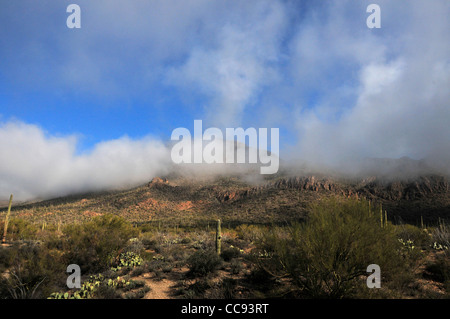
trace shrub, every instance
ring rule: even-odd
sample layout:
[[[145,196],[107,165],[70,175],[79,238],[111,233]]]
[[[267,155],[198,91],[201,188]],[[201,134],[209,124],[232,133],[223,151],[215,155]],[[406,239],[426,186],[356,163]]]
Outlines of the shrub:
[[[395,235],[398,239],[401,245],[400,253],[404,258],[406,262],[408,262],[410,267],[414,267],[418,260],[423,257],[422,248],[426,248],[430,246],[430,237],[427,232],[419,228],[412,225],[400,225],[395,227]]]
[[[145,287],[138,289],[138,290],[127,293],[123,296],[123,298],[128,299],[140,299],[144,298],[146,294],[150,291],[151,291],[151,288],[147,286],[143,286]]]
[[[215,251],[211,250],[198,250],[187,259],[187,264],[189,268],[188,276],[195,277],[203,277],[213,272],[220,266],[222,262],[221,258],[217,255]]]
[[[425,247],[430,245],[430,236],[423,230],[419,228],[412,225],[406,224],[396,226],[396,234],[399,239],[404,242],[408,242],[409,241],[413,243],[416,248]]]
[[[192,242],[191,238],[187,237],[186,237],[182,238],[182,239],[180,243],[183,244],[188,244]]]
[[[357,280],[362,276],[367,276],[366,267],[371,264],[377,264],[381,267],[384,280],[389,280],[403,267],[403,260],[398,254],[400,244],[392,231],[392,226],[381,227],[378,214],[369,212],[369,205],[366,201],[348,200],[340,202],[334,198],[314,205],[306,222],[302,224],[295,224],[282,230],[276,229],[265,234],[264,238],[260,245],[261,256],[260,263],[267,271],[277,276],[288,276],[301,295],[316,298],[326,297],[337,298],[350,297],[354,295],[356,285],[361,285],[362,281]]]
[[[230,247],[223,250],[221,254],[221,258],[222,257],[224,261],[228,262],[235,258],[239,257],[241,253],[240,249],[232,246],[230,246]]]
[[[138,231],[132,225],[120,217],[113,215],[102,215],[82,224],[67,226],[64,231],[65,237],[63,241],[63,247],[67,264],[78,264],[83,272],[93,273],[105,270],[109,267],[114,259],[125,246],[130,238],[136,237]]]
[[[237,284],[237,280],[229,278],[224,278],[224,279],[211,285],[211,287],[210,287],[205,295],[205,297],[213,299],[235,299],[236,297]]]
[[[190,299],[199,298],[205,298],[205,294],[207,290],[211,288],[211,284],[205,279],[203,278],[188,286],[187,289],[183,289],[184,294],[184,298]]]
[[[143,243],[140,239],[136,238],[131,238],[127,243],[126,247],[122,250],[126,253],[129,252],[136,254],[141,254],[144,250],[145,248]]]
[[[257,240],[262,236],[263,232],[262,228],[258,226],[254,225],[251,225],[243,224],[236,227],[237,236],[242,239],[248,241],[253,242]]]
[[[158,244],[156,240],[151,236],[153,235],[149,233],[145,233],[141,240],[142,243],[144,247],[144,249],[154,249]]]
[[[428,263],[426,266],[426,270],[430,277],[434,280],[436,280],[445,284],[446,284],[448,290],[448,287],[450,283],[450,260],[443,254],[439,254],[441,255],[437,255],[436,260],[433,262]]]
[[[147,272],[148,269],[147,264],[144,264],[134,268],[131,272],[130,274],[132,277],[136,277],[141,275]]]
[[[102,282],[99,286],[95,291],[95,296],[93,296],[93,298],[98,299],[105,299],[109,300],[114,299],[119,299],[121,298],[121,294],[116,288],[112,286],[107,284],[107,282]]]
[[[17,218],[14,218],[9,221],[8,228],[7,237],[8,241],[29,240],[35,240],[38,230],[38,228],[30,222],[26,220]],[[2,235],[3,233],[4,223],[2,223],[1,227]]]
[[[230,264],[230,270],[231,274],[232,274],[236,275],[240,273],[243,267],[242,263],[241,261],[237,259],[233,259]]]
[[[274,290],[277,285],[276,279],[268,273],[265,267],[254,267],[249,273],[245,275],[245,281],[246,285],[252,287],[253,294],[255,295],[254,298],[266,298],[270,293],[270,291]]]
[[[117,299],[123,297],[122,292],[132,290],[144,286],[144,282],[132,280],[129,280],[125,277],[118,276],[113,278],[108,278],[101,274],[96,274],[98,275],[91,276],[83,282],[80,289],[76,290],[72,290],[65,292],[57,292],[50,294],[49,299]]]
[[[128,271],[135,267],[137,267],[141,265],[143,261],[143,259],[137,254],[131,251],[127,251],[120,254],[118,258],[116,258],[115,263],[115,267],[111,268],[111,270],[115,271],[119,271],[124,268]]]
[[[9,276],[1,281],[0,288],[0,298],[26,299],[39,298],[44,298],[57,287],[64,283],[66,278],[66,270],[56,254],[37,243],[27,243],[25,244],[18,244],[8,249],[7,253],[3,254],[1,262],[5,268],[9,268]]]
[[[446,256],[447,254],[447,257],[450,253],[450,228],[446,223],[442,222],[440,222],[438,227],[434,228],[431,234],[433,243],[433,247],[438,250],[443,250]]]
[[[226,278],[222,280],[221,285],[223,296],[226,299],[231,299],[235,298],[235,296],[237,285],[237,281],[234,279]]]

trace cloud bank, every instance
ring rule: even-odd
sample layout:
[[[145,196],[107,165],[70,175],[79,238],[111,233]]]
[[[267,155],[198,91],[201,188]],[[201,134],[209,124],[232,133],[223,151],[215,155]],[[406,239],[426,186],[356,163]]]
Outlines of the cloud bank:
[[[5,195],[10,193],[14,194],[15,199],[24,200],[65,195],[75,192],[91,191],[107,189],[117,189],[129,187],[144,183],[159,174],[167,174],[169,170],[168,160],[170,153],[165,145],[160,141],[147,137],[140,140],[131,140],[126,137],[97,144],[93,150],[87,154],[76,154],[77,138],[73,136],[65,137],[48,136],[40,127],[20,122],[10,122],[0,126],[0,144],[2,151],[0,155],[0,194]]]
[[[311,110],[300,113],[297,124],[301,137],[299,144],[299,154],[309,154],[309,161],[327,164],[341,164],[349,161],[354,163],[368,157],[379,157],[398,158],[406,156],[416,159],[427,159],[435,164],[449,163],[450,155],[450,128],[448,124],[450,119],[450,59],[450,42],[443,40],[450,24],[444,16],[449,12],[449,3],[433,1],[431,8],[422,3],[412,1],[406,6],[391,2],[381,3],[384,12],[395,12],[405,19],[401,25],[389,20],[382,25],[390,30],[386,36],[374,39],[366,38],[361,41],[351,33],[345,34],[345,28],[339,28],[343,33],[339,39],[345,39],[345,49],[354,51],[345,58],[353,55],[352,59],[357,65],[355,83],[352,90],[355,97],[354,102],[337,110],[336,117],[331,120],[324,120],[323,114],[329,117],[333,115],[333,110],[328,101]],[[310,28],[315,32],[320,26]],[[332,33],[331,27],[325,34]],[[337,40],[332,45],[341,42]]]

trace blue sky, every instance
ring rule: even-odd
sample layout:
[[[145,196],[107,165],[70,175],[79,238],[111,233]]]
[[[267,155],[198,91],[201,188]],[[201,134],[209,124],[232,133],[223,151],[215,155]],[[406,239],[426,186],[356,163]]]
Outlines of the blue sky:
[[[134,58],[141,53],[123,52],[120,41],[111,37],[92,43],[89,35],[96,26],[95,16],[89,12],[89,5],[82,6],[83,29],[71,30],[66,27],[66,6],[71,2],[57,1],[19,1],[2,11],[2,46],[0,52],[2,64],[0,76],[0,90],[1,120],[6,121],[13,119],[40,126],[50,135],[67,135],[76,134],[80,137],[79,149],[87,151],[102,141],[119,138],[125,134],[135,139],[151,134],[164,138],[168,138],[172,125],[184,124],[179,119],[190,117],[173,88],[163,85],[157,80],[144,84],[140,83],[140,66]],[[77,46],[89,46],[83,54],[89,55],[86,62],[80,61],[71,62],[75,58],[72,50],[77,50]],[[112,56],[111,63],[107,63],[97,72],[90,73],[92,64],[103,63],[104,57]],[[87,79],[80,75],[71,80],[67,73],[76,72],[77,68],[84,71]],[[132,52],[139,50],[139,44],[126,49]],[[116,14],[120,17],[120,6],[116,6]],[[119,60],[122,65],[117,67]]]
[[[0,55],[2,61],[1,84],[1,115],[4,122],[13,119],[40,126],[50,135],[66,135],[77,134],[79,138],[79,149],[88,151],[99,142],[127,135],[132,138],[140,138],[149,134],[168,139],[172,130],[179,126],[190,127],[196,118],[203,119],[210,109],[215,109],[213,96],[218,93],[218,89],[205,87],[205,80],[194,74],[199,85],[194,88],[167,78],[167,72],[179,73],[192,52],[207,52],[221,46],[219,35],[223,29],[229,28],[232,38],[241,31],[244,42],[246,29],[253,42],[265,28],[273,34],[273,39],[267,39],[243,49],[243,54],[260,54],[253,51],[269,48],[274,52],[267,56],[256,57],[255,68],[273,68],[280,73],[289,73],[291,43],[299,22],[308,19],[308,10],[321,13],[324,3],[314,6],[308,1],[278,3],[267,1],[257,1],[247,5],[237,2],[232,6],[223,1],[188,1],[182,6],[180,1],[145,1],[140,4],[135,1],[125,5],[120,1],[100,1],[94,5],[86,1],[77,1],[82,10],[82,28],[75,30],[66,28],[66,6],[74,1],[21,1],[3,5],[1,17],[3,46]],[[229,118],[222,126],[258,126],[256,105],[265,97],[258,91],[266,89],[255,74],[255,84],[249,79],[248,93],[236,97],[238,108],[250,107],[250,111]],[[306,107],[313,107],[321,92],[314,88],[305,93]],[[246,17],[255,8],[259,10],[247,26],[234,16]],[[178,18],[184,15],[184,8],[192,8],[191,16],[177,26]],[[239,47],[239,42],[226,44],[227,33],[222,41],[228,46],[224,51]],[[284,140],[295,141],[291,136],[286,130]],[[291,108],[290,101],[283,101],[284,107]],[[263,21],[262,30],[257,30],[259,21]],[[211,21],[215,15],[221,16],[218,21]],[[162,21],[149,22],[155,16]],[[364,21],[365,13],[360,13],[360,20]],[[170,28],[168,39],[164,27]],[[156,11],[168,15],[167,20]],[[189,37],[193,42],[187,42],[183,37]],[[218,125],[217,121],[211,120],[211,125]],[[130,11],[121,17],[122,11]],[[281,80],[290,82],[289,77]],[[253,63],[253,55],[248,60]],[[223,80],[233,82],[232,78]],[[247,73],[252,76],[250,68]]]
[[[450,161],[449,95],[450,43],[448,39],[450,4],[445,0],[375,1],[381,7],[382,28],[368,29],[366,6],[374,1],[349,0],[304,1],[270,0],[226,1],[212,0],[94,1],[19,0],[0,2],[0,187],[0,199],[16,191],[22,198],[43,197],[87,189],[96,189],[144,182],[154,176],[170,172],[167,143],[173,130],[178,127],[192,128],[194,119],[202,119],[204,127],[280,127],[280,157],[294,162],[305,161],[315,165],[338,166],[344,163],[356,163],[368,157],[431,159],[434,166],[445,168]],[[66,8],[73,2],[81,7],[81,29],[68,29]]]

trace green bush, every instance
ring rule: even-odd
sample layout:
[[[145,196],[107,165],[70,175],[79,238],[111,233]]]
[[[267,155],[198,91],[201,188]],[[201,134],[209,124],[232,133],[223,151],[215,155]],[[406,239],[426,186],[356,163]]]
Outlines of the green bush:
[[[431,241],[430,237],[427,232],[415,226],[406,224],[407,225],[401,225],[395,226],[395,235],[398,239],[401,245],[400,253],[412,269],[414,267],[418,260],[424,256],[422,249],[426,249],[431,245]]]
[[[63,292],[55,292],[49,295],[48,299],[115,299],[122,298],[122,292],[132,290],[136,288],[142,287],[145,283],[139,281],[129,280],[125,277],[118,276],[111,278],[106,277],[102,274],[96,274],[98,275],[91,276],[83,282],[80,289]]]
[[[136,238],[131,238],[127,243],[127,244],[124,249],[124,252],[131,252],[137,254],[141,254],[145,249],[145,247],[143,243],[140,239]]]
[[[223,250],[221,254],[221,258],[222,257],[224,261],[228,262],[235,258],[239,257],[241,254],[241,253],[240,249],[232,246],[230,246],[230,247]]]
[[[131,270],[131,269],[139,266],[143,263],[143,259],[137,254],[131,251],[127,251],[122,253],[116,258],[114,265],[115,266],[110,269],[114,271],[119,271],[123,269],[126,269],[127,271]]]
[[[77,264],[80,266],[82,273],[94,273],[103,271],[110,267],[114,259],[127,244],[130,238],[136,237],[138,231],[128,222],[123,218],[113,215],[102,215],[82,224],[67,226],[64,230],[63,248],[67,264]]]
[[[369,203],[365,201],[353,200],[338,201],[337,199],[330,199],[319,203],[313,206],[306,222],[281,229],[279,228],[266,233],[259,245],[260,255],[260,265],[270,273],[276,276],[288,276],[291,280],[293,285],[302,296],[317,298],[329,297],[334,298],[353,297],[358,287],[366,283],[360,279],[368,275],[366,271],[368,265],[373,264],[379,265],[382,271],[382,281],[391,280],[404,266],[404,261],[399,254],[400,244],[393,231],[391,224],[381,228],[377,207],[369,212]]]
[[[182,244],[188,244],[192,242],[191,238],[187,237],[185,237],[179,242]]]
[[[109,300],[114,299],[120,299],[122,298],[121,293],[117,288],[111,285],[110,284],[109,286],[107,282],[102,282],[95,291],[95,295],[90,298],[101,299],[105,299]]]
[[[432,279],[443,283],[446,285],[446,289],[448,289],[450,282],[450,260],[443,254],[439,254],[434,262],[429,262],[426,266],[426,270],[429,275],[428,276]]]
[[[25,244],[21,243],[8,248],[2,248],[3,253],[1,255],[0,262],[4,268],[9,270],[9,276],[2,279],[0,283],[0,299],[5,298],[22,299],[45,298],[50,292],[64,284],[66,279],[66,268],[61,262],[58,254],[48,250],[42,244],[30,242]]]
[[[208,290],[204,296],[205,297],[209,299],[235,299],[237,290],[238,282],[237,280],[229,278],[224,278],[224,279],[218,282],[212,283],[208,289]]]
[[[18,218],[14,218],[9,221],[8,225],[7,236],[8,241],[29,240],[35,240],[38,230],[38,228],[29,221],[22,219]],[[0,226],[3,235],[4,222],[2,222]]]
[[[144,298],[146,294],[150,291],[151,291],[151,288],[147,286],[145,286],[135,291],[130,292],[125,294],[123,297],[125,299],[140,299]]]
[[[143,264],[136,267],[132,269],[130,274],[133,278],[134,277],[140,276],[148,271],[148,265],[144,262]]]
[[[147,234],[144,235],[146,236],[142,238],[141,241],[144,247],[144,249],[154,249],[158,244],[157,240],[152,237],[151,237]]]
[[[230,270],[231,274],[236,275],[238,274],[242,271],[243,267],[242,263],[241,261],[237,259],[232,259],[230,263]]]
[[[189,268],[188,276],[193,277],[203,277],[209,274],[214,272],[222,263],[221,258],[217,255],[215,251],[211,250],[198,250],[187,259],[187,264]]]
[[[442,222],[440,222],[438,226],[434,229],[433,229],[431,234],[432,247],[437,250],[442,250],[448,258],[450,254],[450,228],[446,223]]]
[[[398,238],[405,242],[409,241],[413,243],[415,247],[420,248],[428,246],[432,243],[429,235],[423,230],[415,226],[406,224],[396,226],[396,234]]]
[[[237,234],[240,239],[248,241],[253,242],[259,239],[262,235],[264,231],[263,230],[261,226],[253,225],[242,224],[242,225],[237,226],[236,229]]]
[[[192,284],[185,288],[182,288],[179,292],[179,294],[181,294],[183,298],[190,299],[205,299],[205,295],[207,291],[211,288],[211,284],[207,279],[203,278],[199,279],[201,280],[198,280]]]

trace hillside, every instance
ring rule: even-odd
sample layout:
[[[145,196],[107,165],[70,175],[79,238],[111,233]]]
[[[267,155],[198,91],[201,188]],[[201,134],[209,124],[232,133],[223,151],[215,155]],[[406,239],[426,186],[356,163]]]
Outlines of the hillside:
[[[361,178],[343,178],[317,175],[292,175],[280,174],[276,177],[255,183],[247,181],[244,177],[219,177],[211,179],[194,180],[189,177],[171,176],[164,178],[155,178],[147,184],[128,190],[80,194],[33,203],[13,205],[12,217],[22,218],[38,223],[62,223],[85,220],[101,214],[110,213],[122,215],[131,221],[140,223],[159,221],[180,223],[184,225],[211,221],[219,217],[229,223],[277,223],[301,219],[307,215],[308,205],[315,201],[328,196],[363,197],[375,202],[381,202],[388,213],[388,218],[395,222],[401,221],[418,224],[421,218],[427,223],[435,223],[439,218],[450,219],[450,193],[449,178],[439,175],[426,175],[407,180],[386,180],[380,177],[372,176]],[[7,208],[1,208],[2,219]]]

